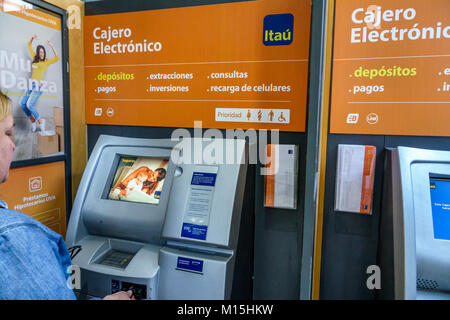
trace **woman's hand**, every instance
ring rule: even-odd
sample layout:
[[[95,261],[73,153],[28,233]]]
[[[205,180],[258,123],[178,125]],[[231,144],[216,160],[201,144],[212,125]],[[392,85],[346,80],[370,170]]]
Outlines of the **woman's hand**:
[[[37,36],[36,34],[35,34],[31,37],[30,42],[31,42],[38,37]]]
[[[52,44],[50,40],[45,41],[47,42],[47,43],[51,48],[55,56],[57,55],[57,53],[55,49],[53,44]]]
[[[103,300],[135,300],[135,297],[133,296],[133,292],[134,291],[130,290],[126,292],[124,291],[120,291],[110,295],[104,297]]]

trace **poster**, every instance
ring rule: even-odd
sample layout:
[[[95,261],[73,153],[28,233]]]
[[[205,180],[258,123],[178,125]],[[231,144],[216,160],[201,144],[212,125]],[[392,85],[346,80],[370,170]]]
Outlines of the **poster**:
[[[330,133],[405,135],[436,136],[450,136],[450,22],[450,2],[446,0],[404,0],[392,1],[382,0],[375,3],[368,0],[350,1],[336,0],[331,99]]]
[[[65,163],[62,161],[32,166],[11,169],[8,180],[4,183],[0,185],[0,199],[7,203],[9,209],[21,212],[30,216],[48,227],[54,231],[64,236],[66,232],[66,208],[65,185]]]
[[[64,150],[63,91],[61,18],[57,15],[37,8],[23,1],[0,0],[0,64],[0,89],[12,100],[13,114],[15,125],[15,137],[16,149],[14,153],[13,161],[35,159],[50,155],[58,154]]]
[[[311,2],[306,0],[261,0],[124,13],[88,16],[84,20],[85,44],[86,120],[88,124],[183,127],[194,127],[194,120],[203,121],[203,127],[217,128],[270,129],[305,132],[309,54]]]

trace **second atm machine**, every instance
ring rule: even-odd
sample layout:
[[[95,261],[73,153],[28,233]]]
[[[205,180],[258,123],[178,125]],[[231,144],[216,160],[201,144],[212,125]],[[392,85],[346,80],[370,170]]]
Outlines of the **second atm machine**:
[[[427,300],[450,299],[450,152],[404,147],[387,150],[384,192],[383,210],[381,218],[379,258],[381,270],[381,291],[380,297],[384,299],[415,300]]]
[[[81,270],[80,297],[103,297],[120,290],[132,289],[136,297],[142,299],[250,299],[252,294],[251,278],[252,270],[252,208],[243,208],[247,169],[245,160],[246,146],[245,140],[217,140],[214,145],[218,147],[215,154],[206,152],[209,144],[197,139],[185,139],[183,147],[170,140],[135,139],[110,136],[100,136],[91,155],[82,178],[70,218],[65,242],[75,255],[71,262]],[[222,162],[209,164],[211,159],[202,159],[203,154],[233,159],[229,165]],[[226,149],[227,155],[221,153]],[[251,204],[252,200],[244,202]]]

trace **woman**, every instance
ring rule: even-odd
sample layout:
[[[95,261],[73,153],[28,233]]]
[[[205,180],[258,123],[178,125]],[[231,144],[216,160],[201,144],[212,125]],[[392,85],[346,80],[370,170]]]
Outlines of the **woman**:
[[[26,215],[9,209],[6,203],[0,200],[0,300],[32,299],[45,300],[71,300],[75,299],[74,293],[68,284],[69,276],[68,269],[71,265],[71,259],[62,237],[37,221]],[[6,181],[15,146],[14,141],[14,122],[11,112],[10,100],[0,92],[0,184]],[[107,300],[133,300],[132,292],[125,292],[121,291],[103,298]]]
[[[158,186],[160,181],[161,181],[165,178],[166,174],[166,170],[163,168],[158,168],[153,172],[153,176],[143,183],[142,191],[148,194],[149,195],[154,196],[156,190]]]
[[[166,170],[160,167],[153,171],[146,166],[141,166],[129,175],[120,183],[117,187],[124,191],[127,188],[128,184],[131,180],[136,178],[140,173],[146,173],[147,177],[146,181],[143,182],[143,186],[141,190],[149,195],[153,196],[160,181],[164,179],[166,175]]]
[[[30,120],[32,125],[32,132],[40,131],[44,131],[45,123],[45,119],[41,119],[35,105],[38,99],[42,94],[41,88],[45,73],[50,65],[58,61],[59,57],[52,43],[48,39],[47,43],[53,51],[54,57],[47,60],[45,46],[38,45],[35,53],[32,47],[33,40],[37,38],[37,35],[33,35],[27,44],[30,55],[33,59],[32,64],[32,72],[31,79],[32,87],[27,90],[20,101],[20,106]]]

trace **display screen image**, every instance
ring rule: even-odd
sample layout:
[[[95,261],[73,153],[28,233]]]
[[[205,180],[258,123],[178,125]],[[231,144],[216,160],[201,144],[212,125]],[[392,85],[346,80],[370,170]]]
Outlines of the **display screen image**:
[[[143,203],[154,204],[159,203],[167,171],[168,159],[160,158],[141,157],[129,156],[121,156],[115,174],[111,188],[109,192],[108,199]]]
[[[117,250],[110,250],[110,251],[100,258],[98,263],[103,265],[115,267],[123,269],[125,269],[134,257],[134,254]]]
[[[430,178],[430,189],[432,212],[433,220],[434,238],[444,240],[450,240],[450,179],[446,179]]]

